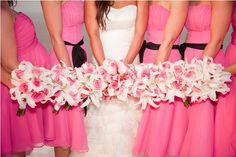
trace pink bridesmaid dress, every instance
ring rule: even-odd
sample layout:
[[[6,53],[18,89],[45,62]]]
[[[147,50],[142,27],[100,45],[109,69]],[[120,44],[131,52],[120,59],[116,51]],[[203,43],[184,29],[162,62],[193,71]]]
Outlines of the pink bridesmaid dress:
[[[27,152],[32,151],[33,148],[43,146],[44,142],[43,115],[42,108],[39,106],[34,109],[27,108],[24,116],[17,116],[16,113],[18,109],[19,104],[18,106],[17,102],[11,100],[9,93],[9,88],[1,83],[1,156],[7,156],[12,153],[23,152]],[[34,26],[30,18],[22,13],[18,13],[15,18],[14,28],[16,40],[17,52],[19,61],[25,60],[30,62],[35,65],[45,67],[50,67],[49,62],[49,56],[47,50],[43,46],[38,40],[36,34]]]
[[[48,118],[46,122],[45,129],[47,133],[48,137],[46,140],[46,144],[50,146],[56,147],[71,148],[72,151],[79,152],[84,152],[88,151],[87,141],[87,137],[85,128],[84,123],[84,113],[80,106],[74,107],[69,110],[66,110],[63,108],[60,109],[59,113],[55,114],[52,114],[52,107],[50,106],[44,111],[48,113],[47,114],[46,118]],[[83,13],[84,5],[83,1],[68,1],[63,3],[61,7],[62,15],[62,23],[63,27],[62,36],[63,40],[68,42],[72,44],[76,44],[83,39],[83,33],[84,15]],[[56,57],[55,52],[51,52],[51,60],[52,66],[59,63]],[[72,57],[72,52],[73,46],[67,44],[66,47],[70,57],[72,63],[73,58]],[[85,45],[82,44],[81,48],[85,49]]]
[[[156,109],[152,107],[148,106],[143,113],[139,126],[133,150],[134,154],[141,155],[146,155],[150,157],[179,156],[187,126],[187,108],[185,108],[182,101],[178,100],[173,103],[164,102],[160,103],[160,107]],[[149,6],[149,17],[147,31],[147,41],[157,44],[161,44],[164,34],[165,27],[169,16],[169,11],[157,3]],[[158,50],[145,49],[143,61],[145,63],[155,63]],[[176,61],[181,60],[181,56],[178,50],[173,48],[171,52],[168,60],[172,62]],[[173,45],[179,45],[180,37],[178,37]]]
[[[199,103],[194,103],[189,107],[188,112],[188,127],[184,142],[182,148],[181,153],[181,157],[212,157],[213,155],[214,128],[214,107],[211,101],[209,100]],[[186,20],[187,36],[186,43],[203,43],[207,44],[210,40],[210,34],[211,16],[212,12],[211,5],[203,4],[193,6],[189,6],[189,9],[187,21]],[[195,57],[201,59],[203,56],[203,50],[196,49],[187,47],[185,54],[185,58],[188,62]],[[215,62],[223,64],[224,58],[224,51],[220,50],[215,58]]]
[[[236,155],[236,103],[236,99],[235,95],[236,89],[236,76],[232,76],[232,81],[229,85],[230,89],[230,93],[222,97],[220,97],[217,106],[216,110],[215,129],[215,147],[214,152],[215,152],[214,156],[217,157],[235,157]],[[225,66],[228,66],[234,63],[236,63],[236,6],[235,4],[234,9],[232,22],[233,30],[234,30],[232,34],[231,44],[229,46],[226,52],[226,56],[225,59],[226,61]]]

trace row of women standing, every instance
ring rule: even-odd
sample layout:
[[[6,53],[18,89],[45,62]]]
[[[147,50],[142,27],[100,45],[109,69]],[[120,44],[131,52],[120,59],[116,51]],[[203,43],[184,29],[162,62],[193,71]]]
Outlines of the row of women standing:
[[[78,156],[93,157],[128,157],[137,156],[164,157],[168,156],[175,157],[236,157],[236,101],[235,97],[236,79],[232,77],[233,81],[229,85],[232,91],[225,96],[220,95],[216,106],[210,101],[205,101],[201,103],[193,104],[188,108],[184,107],[183,102],[177,99],[175,103],[161,103],[160,108],[156,109],[149,107],[144,111],[136,109],[131,98],[128,103],[121,103],[114,99],[102,102],[102,107],[98,109],[92,106],[88,110],[86,117],[84,119],[84,111],[78,107],[74,107],[69,110],[61,109],[58,114],[53,113],[51,104],[43,105],[33,110],[27,109],[25,115],[20,117],[16,115],[18,105],[10,99],[9,92],[11,71],[17,67],[20,61],[24,60],[31,61],[34,65],[43,66],[49,68],[60,60],[64,61],[69,66],[78,66],[87,61],[87,55],[83,40],[82,27],[85,19],[86,28],[90,39],[90,44],[96,61],[100,66],[105,58],[121,60],[128,64],[133,63],[138,63],[138,53],[140,49],[145,50],[139,54],[143,63],[160,63],[168,60],[174,62],[182,59],[179,50],[185,51],[184,58],[189,61],[194,57],[200,58],[204,55],[213,57],[216,63],[225,64],[225,69],[236,75],[236,35],[233,31],[231,43],[228,48],[226,54],[222,50],[222,44],[232,18],[233,29],[236,23],[236,11],[233,11],[233,2],[218,1],[214,2],[158,1],[149,2],[145,1],[67,1],[63,2],[55,1],[41,1],[42,9],[53,46],[53,51],[49,54],[37,38],[33,23],[25,14],[16,12],[10,8],[14,4],[13,0],[7,2],[1,2],[1,46],[1,148],[1,156],[24,156],[34,148],[46,145],[54,147],[56,157]],[[180,35],[185,25],[188,31],[186,43],[180,47]],[[143,43],[145,32],[147,36],[147,42]]]

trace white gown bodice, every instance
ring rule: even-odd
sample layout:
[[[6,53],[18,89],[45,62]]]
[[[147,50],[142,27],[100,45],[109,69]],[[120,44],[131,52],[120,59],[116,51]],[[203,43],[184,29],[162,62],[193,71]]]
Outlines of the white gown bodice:
[[[137,11],[137,7],[134,5],[129,5],[122,8],[118,9],[116,9],[111,7],[107,17],[106,20],[106,29],[104,30],[100,30],[100,36],[103,47],[105,58],[108,59],[123,60],[126,56],[128,52],[129,48],[134,36],[135,24],[136,17]],[[137,59],[134,61],[137,62]]]

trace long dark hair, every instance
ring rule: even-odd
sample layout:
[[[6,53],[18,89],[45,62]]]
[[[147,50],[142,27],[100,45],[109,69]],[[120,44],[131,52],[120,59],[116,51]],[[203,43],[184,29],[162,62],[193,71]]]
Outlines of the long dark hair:
[[[16,6],[17,2],[16,0],[8,0],[8,3],[9,7],[13,8],[14,7]]]
[[[97,1],[95,2],[97,10],[96,17],[97,22],[99,26],[102,30],[105,30],[106,28],[106,23],[105,21],[110,10],[110,8],[114,3],[114,1],[104,0],[106,1]]]

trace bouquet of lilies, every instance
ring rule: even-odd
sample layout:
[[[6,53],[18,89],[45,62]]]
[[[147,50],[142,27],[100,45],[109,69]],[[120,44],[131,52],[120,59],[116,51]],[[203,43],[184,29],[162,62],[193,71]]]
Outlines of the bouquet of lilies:
[[[223,66],[219,64],[215,64],[212,58],[204,57],[202,61],[195,58],[189,63],[181,60],[173,63],[168,61],[158,65],[151,64],[133,64],[127,65],[120,61],[110,60],[105,60],[101,66],[94,66],[93,64],[87,63],[83,64],[80,68],[67,67],[63,62],[54,66],[50,70],[40,67],[33,66],[31,63],[24,61],[20,63],[19,67],[12,72],[12,83],[15,87],[10,90],[11,96],[12,99],[18,101],[20,110],[25,110],[26,106],[33,108],[37,106],[38,103],[44,103],[50,100],[54,105],[54,110],[57,111],[63,106],[68,109],[71,107],[80,105],[82,107],[88,106],[89,104],[93,104],[99,107],[101,105],[100,100],[109,100],[115,98],[121,101],[128,101],[129,96],[138,99],[137,105],[141,105],[141,109],[145,109],[147,105],[158,108],[160,102],[168,101],[169,103],[173,103],[177,98],[189,103],[200,102],[209,99],[213,101],[217,101],[217,93],[226,94],[230,90],[227,85],[227,82],[230,82],[230,73],[223,71]]]
[[[195,58],[189,63],[186,63],[185,68],[185,72],[182,76],[186,83],[189,89],[188,92],[185,92],[186,100],[187,100],[191,103],[204,101],[208,99],[212,100],[213,101],[217,101],[217,93],[225,94],[230,91],[229,87],[227,86],[227,82],[231,82],[231,78],[230,80],[231,75],[229,72],[223,71],[224,67],[220,64],[216,64],[214,63],[212,58],[206,57],[204,57],[203,60],[199,60]]]
[[[18,68],[13,71],[11,75],[12,77],[11,82],[15,87],[10,89],[10,91],[11,99],[17,101],[19,105],[19,109],[17,113],[19,115],[24,114],[24,112],[27,106],[31,108],[33,108],[37,107],[37,103],[46,103],[49,99],[50,101],[50,92],[52,88],[53,90],[53,85],[50,78],[51,74],[51,71],[41,67],[33,66],[30,62],[22,61],[18,67]]]

